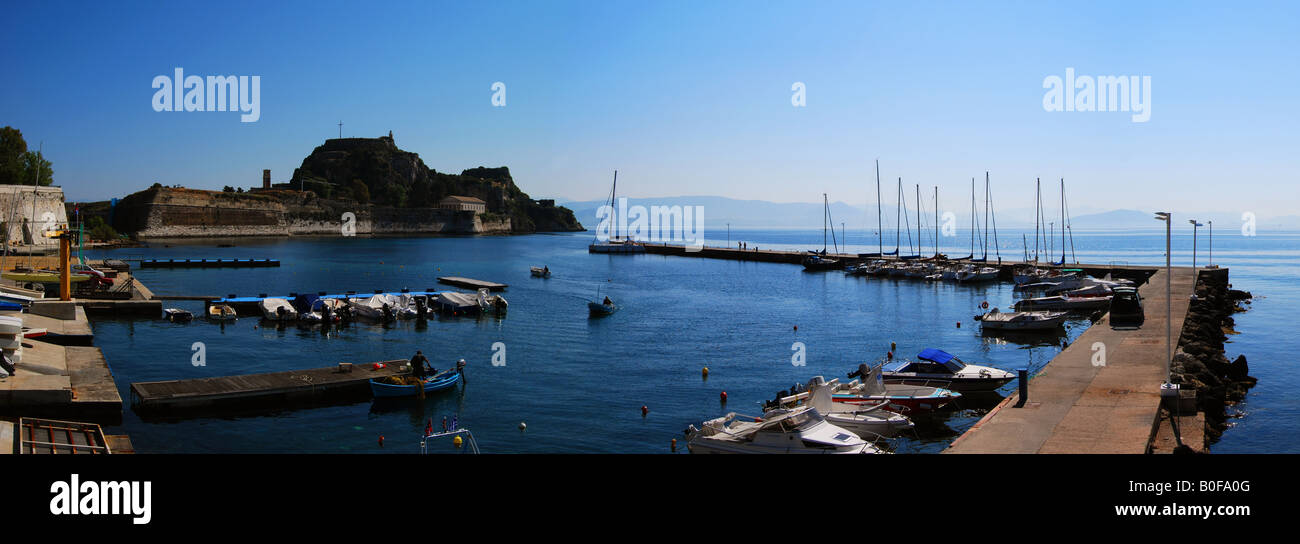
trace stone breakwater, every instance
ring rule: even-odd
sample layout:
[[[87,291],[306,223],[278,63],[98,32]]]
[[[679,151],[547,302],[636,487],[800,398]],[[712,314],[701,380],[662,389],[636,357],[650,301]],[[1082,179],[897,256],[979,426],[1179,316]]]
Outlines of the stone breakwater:
[[[1254,386],[1257,380],[1249,375],[1249,368],[1245,355],[1240,355],[1230,361],[1225,354],[1225,342],[1234,325],[1233,314],[1245,310],[1241,303],[1249,304],[1252,295],[1248,292],[1232,289],[1228,281],[1227,269],[1208,269],[1200,272],[1195,292],[1196,298],[1191,302],[1171,364],[1171,381],[1196,390],[1198,409],[1205,414],[1207,440],[1216,441],[1227,427],[1225,407],[1243,401],[1250,387]],[[1148,307],[1147,312],[1156,310]]]

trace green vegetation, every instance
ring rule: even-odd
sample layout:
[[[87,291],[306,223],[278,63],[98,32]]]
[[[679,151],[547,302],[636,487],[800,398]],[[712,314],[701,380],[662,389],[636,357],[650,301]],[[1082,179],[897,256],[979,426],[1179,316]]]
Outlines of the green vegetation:
[[[0,129],[0,184],[9,184],[26,185],[38,182],[42,186],[50,186],[53,182],[53,174],[52,163],[44,158],[40,151],[30,151],[20,131],[9,126]]]
[[[86,233],[89,239],[104,241],[116,240],[121,237],[118,232],[105,222],[104,218],[100,216],[91,216],[86,223]]]

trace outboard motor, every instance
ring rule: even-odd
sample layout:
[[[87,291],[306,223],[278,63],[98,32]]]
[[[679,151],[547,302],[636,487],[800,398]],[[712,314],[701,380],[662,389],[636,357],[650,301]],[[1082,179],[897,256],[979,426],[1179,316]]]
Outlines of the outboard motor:
[[[859,365],[858,370],[848,373],[848,378],[860,378],[865,380],[870,373],[869,367],[864,363]]]
[[[276,314],[280,321],[285,319],[286,311],[284,306],[279,306],[276,310]]]
[[[394,320],[394,315],[392,310],[389,305],[390,304],[385,303],[382,308],[382,314],[384,322],[390,322]]]
[[[424,296],[415,298],[415,302],[417,314],[417,319],[422,320],[427,319],[427,310]]]

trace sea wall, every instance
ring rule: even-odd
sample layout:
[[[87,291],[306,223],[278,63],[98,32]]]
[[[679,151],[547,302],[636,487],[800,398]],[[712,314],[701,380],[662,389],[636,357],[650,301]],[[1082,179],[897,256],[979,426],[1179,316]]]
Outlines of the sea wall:
[[[423,233],[472,234],[510,233],[511,218],[492,218],[471,212],[461,212],[430,208],[395,208],[321,199],[310,192],[272,191],[249,194],[156,187],[129,196],[118,203],[113,215],[115,228],[142,238],[321,235],[419,234]]]
[[[1254,386],[1257,380],[1249,375],[1249,369],[1245,355],[1239,355],[1231,362],[1225,354],[1225,343],[1230,333],[1235,335],[1233,313],[1246,311],[1241,302],[1249,304],[1251,293],[1230,288],[1228,269],[1202,269],[1199,274],[1195,292],[1196,298],[1191,302],[1170,367],[1171,381],[1196,391],[1198,410],[1205,414],[1207,439],[1212,442],[1218,439],[1226,428],[1226,407],[1244,399],[1248,389]]]
[[[57,247],[58,239],[45,237],[43,232],[61,225],[67,225],[67,215],[64,205],[64,195],[62,189],[57,187],[39,187],[16,185],[0,185],[0,238],[0,242],[13,246]]]

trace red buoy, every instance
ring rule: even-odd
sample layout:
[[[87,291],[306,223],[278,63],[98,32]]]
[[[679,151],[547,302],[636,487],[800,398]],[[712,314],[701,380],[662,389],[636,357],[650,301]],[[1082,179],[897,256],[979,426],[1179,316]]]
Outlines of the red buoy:
[[[641,408],[641,412],[644,418],[648,413],[648,409],[647,406],[643,405]]]
[[[956,323],[956,327],[959,328],[961,328],[961,323],[960,321]]]
[[[723,390],[720,394],[720,400],[725,403],[727,400],[727,393]]]
[[[378,443],[380,447],[383,447],[384,443],[384,437],[382,434],[379,436]]]

